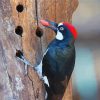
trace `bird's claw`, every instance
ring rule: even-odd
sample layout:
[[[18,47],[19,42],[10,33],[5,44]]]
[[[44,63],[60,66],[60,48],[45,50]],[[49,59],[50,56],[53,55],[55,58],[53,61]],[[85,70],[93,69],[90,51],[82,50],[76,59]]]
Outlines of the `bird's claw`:
[[[25,75],[29,74],[28,73],[28,66],[34,67],[32,66],[34,65],[31,65],[29,61],[25,59],[25,57],[23,55],[20,57],[17,56],[18,60],[22,61],[25,65],[24,69],[25,71]]]

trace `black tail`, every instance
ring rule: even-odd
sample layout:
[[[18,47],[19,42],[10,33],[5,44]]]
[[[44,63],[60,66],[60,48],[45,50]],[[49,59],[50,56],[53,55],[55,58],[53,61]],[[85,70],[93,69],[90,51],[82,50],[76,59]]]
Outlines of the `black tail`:
[[[52,82],[49,83],[50,87],[47,87],[49,86],[45,84],[46,91],[48,95],[46,100],[62,100],[62,98],[66,89],[66,84],[65,84],[62,82],[53,82],[51,83]]]
[[[45,88],[47,93],[47,99],[45,100],[52,100],[53,93],[52,92],[50,88],[50,86],[49,88],[47,84],[45,84]]]

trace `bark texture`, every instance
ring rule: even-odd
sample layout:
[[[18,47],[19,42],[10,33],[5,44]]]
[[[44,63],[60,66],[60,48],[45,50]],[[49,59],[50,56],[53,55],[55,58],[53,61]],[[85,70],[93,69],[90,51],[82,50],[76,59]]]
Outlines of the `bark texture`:
[[[58,22],[67,21],[71,22],[73,12],[74,12],[78,4],[78,0],[0,0],[0,100],[44,100],[44,93],[45,91],[43,83],[38,77],[36,73],[32,68],[28,68],[28,74],[26,77],[24,74],[24,64],[16,58],[16,50],[20,50],[24,52],[25,57],[34,65],[34,68],[40,62],[42,55],[46,48],[48,43],[53,39],[54,35],[49,29],[44,29],[44,27],[40,25],[39,25],[38,20],[41,19],[47,19],[52,20]],[[67,89],[63,100],[71,100],[72,98],[71,84],[70,83]],[[43,36],[40,38],[36,36],[36,30],[38,24],[41,28],[43,28],[44,32]],[[22,37],[14,32],[17,26],[21,26],[23,28],[23,32]],[[17,12],[16,8],[19,4],[23,5],[24,8],[22,12]]]

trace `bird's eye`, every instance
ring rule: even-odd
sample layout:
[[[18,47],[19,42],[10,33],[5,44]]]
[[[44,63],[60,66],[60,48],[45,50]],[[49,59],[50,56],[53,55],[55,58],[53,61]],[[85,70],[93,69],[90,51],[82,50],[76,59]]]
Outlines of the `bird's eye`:
[[[63,31],[65,29],[62,27],[60,27],[60,30]]]

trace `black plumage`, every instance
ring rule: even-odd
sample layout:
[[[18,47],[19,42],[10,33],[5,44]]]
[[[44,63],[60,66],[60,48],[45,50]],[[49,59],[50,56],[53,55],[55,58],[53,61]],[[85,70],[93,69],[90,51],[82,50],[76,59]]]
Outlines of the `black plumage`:
[[[74,67],[75,61],[75,50],[73,41],[69,43],[69,42],[66,41],[66,44],[65,41],[62,41],[62,42],[55,39],[55,40],[52,41],[48,47],[48,51],[47,52],[45,56],[44,54],[43,61],[43,75],[47,76],[50,86],[50,88],[49,92],[52,92],[48,94],[50,94],[50,96],[49,98],[53,95],[51,95],[52,94],[55,95],[53,94],[59,95],[57,94],[62,94],[62,97],[64,93],[68,82],[72,73]],[[63,85],[63,82],[64,80],[68,81],[66,82],[66,86]]]
[[[67,86],[72,73],[74,68],[75,60],[75,52],[74,41],[75,41],[74,37],[69,28],[62,24],[57,26],[57,23],[56,26],[57,27],[48,27],[52,29],[56,32],[56,36],[58,33],[57,34],[58,30],[62,35],[64,37],[60,40],[56,38],[48,45],[47,51],[43,58],[42,63],[42,74],[45,76],[47,76],[49,83],[49,88],[45,83],[46,90],[48,94],[48,96],[47,100],[62,100],[62,98],[66,89]],[[54,22],[53,25],[54,26]],[[50,24],[50,21],[49,22]]]

